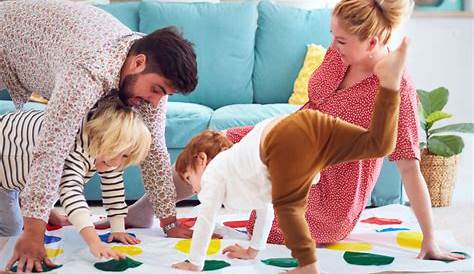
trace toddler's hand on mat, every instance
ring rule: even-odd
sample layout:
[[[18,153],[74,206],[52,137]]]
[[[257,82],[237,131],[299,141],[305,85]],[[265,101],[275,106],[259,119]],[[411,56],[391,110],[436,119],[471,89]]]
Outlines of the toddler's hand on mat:
[[[466,258],[462,255],[453,253],[442,252],[437,245],[434,240],[427,240],[425,243],[425,239],[422,243],[422,247],[419,254],[417,258],[419,259],[430,260],[434,260],[453,261],[465,259]]]
[[[128,244],[133,245],[141,243],[141,241],[135,237],[132,236],[125,232],[112,232],[114,233],[110,233],[110,235],[108,239],[108,242],[112,242],[113,240],[117,240],[124,244]]]
[[[233,259],[237,258],[238,259],[248,260],[255,259],[259,251],[250,247],[249,248],[245,248],[236,243],[236,244],[227,247],[223,250],[223,254],[227,254],[229,258]]]
[[[93,243],[89,245],[90,252],[97,258],[103,258],[108,259],[121,260],[126,258],[126,255],[122,253],[114,251],[107,246],[101,243],[102,242],[96,242],[98,243]]]
[[[171,265],[173,268],[178,269],[192,271],[198,272],[201,271],[201,268],[189,262],[182,262]]]

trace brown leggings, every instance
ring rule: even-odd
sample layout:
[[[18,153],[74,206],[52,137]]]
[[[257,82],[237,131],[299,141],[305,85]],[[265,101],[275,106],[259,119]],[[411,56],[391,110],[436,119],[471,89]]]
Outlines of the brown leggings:
[[[400,101],[399,92],[383,88],[379,88],[370,127],[366,129],[343,121],[338,118],[313,110],[298,111],[279,122],[267,135],[262,146],[262,160],[267,166],[272,184],[272,201],[279,224],[284,236],[286,245],[291,251],[294,258],[298,259],[300,267],[309,264],[316,262],[315,247],[305,217],[305,213],[308,192],[314,176],[327,166],[348,161],[382,157],[392,152],[395,148],[399,105]]]

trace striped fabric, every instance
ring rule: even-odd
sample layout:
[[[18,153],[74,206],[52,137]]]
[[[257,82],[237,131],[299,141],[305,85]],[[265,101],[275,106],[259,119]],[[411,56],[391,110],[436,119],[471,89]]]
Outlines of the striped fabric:
[[[59,187],[59,199],[71,222],[79,231],[88,226],[93,226],[90,216],[90,211],[83,193],[84,186],[96,172],[101,178],[101,184],[103,203],[110,221],[112,233],[125,231],[124,220],[127,213],[127,206],[125,202],[125,194],[122,170],[111,170],[104,172],[97,172],[95,168],[95,159],[89,156],[87,150],[88,144],[87,135],[83,132],[81,127],[76,137],[76,141],[68,156],[65,160],[63,173]],[[32,154],[38,134],[41,129],[44,115],[43,111],[31,110],[33,111],[21,111],[0,116],[0,128],[1,132],[0,139],[0,185],[3,189],[20,191],[24,188],[31,161]]]

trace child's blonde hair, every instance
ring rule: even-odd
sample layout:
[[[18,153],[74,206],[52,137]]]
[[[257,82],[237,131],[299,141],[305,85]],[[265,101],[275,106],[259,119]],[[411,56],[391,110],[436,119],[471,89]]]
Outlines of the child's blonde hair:
[[[361,41],[365,40],[370,37],[378,37],[383,44],[387,44],[392,34],[393,29],[400,25],[404,18],[410,15],[414,5],[412,0],[341,0],[335,7],[332,14],[337,17],[341,22],[344,29],[350,33],[358,36]]]
[[[186,171],[188,167],[196,168],[197,164],[197,156],[200,152],[204,152],[207,156],[208,162],[214,158],[218,153],[231,147],[233,143],[227,139],[225,135],[221,133],[216,131],[207,130],[192,138],[190,142],[186,146],[177,158],[175,165],[176,170],[181,177],[183,177],[183,175]]]
[[[111,159],[119,155],[127,150],[130,150],[128,156],[120,168],[124,168],[130,165],[137,164],[144,160],[148,153],[151,145],[151,136],[150,132],[140,116],[129,107],[124,104],[116,97],[109,97],[104,100],[98,105],[97,109],[85,124],[85,132],[88,136],[89,144],[88,149],[91,156],[95,158],[99,156]]]

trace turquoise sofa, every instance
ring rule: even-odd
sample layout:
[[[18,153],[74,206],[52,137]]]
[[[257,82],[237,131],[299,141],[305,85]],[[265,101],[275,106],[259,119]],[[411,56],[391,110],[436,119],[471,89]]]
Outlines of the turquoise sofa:
[[[149,33],[158,28],[174,25],[183,32],[184,36],[194,43],[198,58],[199,83],[195,91],[188,96],[174,95],[169,98],[167,113],[166,134],[167,147],[173,161],[192,136],[208,128],[218,130],[239,126],[252,125],[266,118],[295,111],[299,107],[287,104],[295,79],[304,59],[307,44],[312,43],[320,44],[327,47],[332,39],[329,32],[330,10],[316,10],[310,11],[274,4],[268,1],[235,3],[162,3],[155,1],[143,1],[112,4],[100,6],[134,31]],[[393,164],[387,161],[384,165],[381,176],[373,193],[370,205],[377,206],[402,202],[402,188],[399,174]],[[136,200],[144,194],[139,169],[133,166],[125,171],[127,200]],[[98,179],[94,178],[85,188],[86,196],[89,200],[101,200]],[[0,104],[0,113],[13,110],[13,105],[6,97]],[[29,103],[26,108],[40,108],[45,107],[34,103]]]

